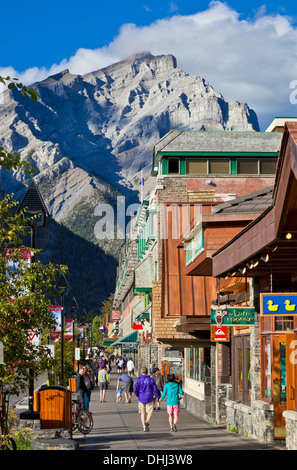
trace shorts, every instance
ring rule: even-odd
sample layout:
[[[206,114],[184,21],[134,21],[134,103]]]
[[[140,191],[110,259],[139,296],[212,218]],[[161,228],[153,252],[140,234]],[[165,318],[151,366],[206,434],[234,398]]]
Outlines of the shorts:
[[[133,392],[133,383],[132,378],[131,380],[127,381],[124,386],[124,393],[129,393]]]
[[[168,415],[176,414],[177,416],[179,413],[179,411],[180,405],[167,405],[167,411]]]
[[[148,403],[144,403],[138,402],[138,407],[139,413],[143,413],[146,412],[147,414],[153,412],[154,407],[154,403],[152,402]]]
[[[102,390],[106,390],[107,388],[107,382],[100,382],[99,385],[99,389]]]

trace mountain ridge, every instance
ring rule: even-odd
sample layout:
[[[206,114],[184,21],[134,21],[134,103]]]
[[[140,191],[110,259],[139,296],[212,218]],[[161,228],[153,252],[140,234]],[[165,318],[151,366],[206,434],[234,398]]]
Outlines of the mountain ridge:
[[[86,198],[93,201],[89,210],[95,209],[96,201],[93,195],[101,193],[99,201],[110,200],[111,194],[124,195],[129,203],[138,201],[141,177],[145,180],[145,194],[151,189],[154,183],[151,172],[153,146],[170,130],[234,130],[259,131],[259,126],[256,114],[247,104],[236,101],[229,102],[203,78],[189,74],[178,68],[176,59],[172,54],[155,56],[145,51],[130,56],[116,63],[84,75],[72,74],[67,69],[32,85],[38,93],[38,103],[22,98],[16,90],[6,90],[4,102],[0,106],[0,144],[12,152],[16,151],[36,169],[35,181],[46,189],[43,196],[53,218],[59,222],[70,218],[73,207]],[[29,183],[28,177],[21,172],[10,173],[1,170],[0,188],[6,192],[13,192],[20,197]]]

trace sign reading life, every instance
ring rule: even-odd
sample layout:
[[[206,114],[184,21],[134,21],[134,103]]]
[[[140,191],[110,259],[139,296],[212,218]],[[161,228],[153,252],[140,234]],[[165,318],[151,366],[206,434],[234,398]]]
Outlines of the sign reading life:
[[[280,316],[284,315],[288,316],[297,315],[297,293],[264,293],[260,295],[261,304],[260,313],[262,315],[276,315]]]

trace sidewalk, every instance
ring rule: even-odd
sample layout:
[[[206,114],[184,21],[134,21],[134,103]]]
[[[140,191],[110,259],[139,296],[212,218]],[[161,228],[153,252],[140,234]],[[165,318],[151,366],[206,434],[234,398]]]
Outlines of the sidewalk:
[[[244,438],[208,423],[190,415],[186,410],[181,409],[176,432],[170,432],[166,407],[166,400],[162,401],[160,411],[155,411],[150,423],[150,432],[143,432],[140,417],[138,413],[138,398],[133,394],[132,403],[124,404],[125,398],[117,405],[116,400],[116,388],[117,374],[112,372],[110,386],[106,393],[106,402],[100,404],[99,389],[95,388],[92,392],[90,407],[94,421],[94,428],[88,435],[84,436],[77,431],[73,434],[73,438],[78,441],[81,450],[99,450],[108,452],[117,450],[128,451],[165,451],[170,452],[200,450],[279,450],[279,448],[259,443],[256,441]]]

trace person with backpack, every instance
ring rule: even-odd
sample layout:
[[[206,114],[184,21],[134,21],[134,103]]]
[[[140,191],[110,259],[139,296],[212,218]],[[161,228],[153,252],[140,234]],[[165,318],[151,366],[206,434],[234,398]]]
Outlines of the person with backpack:
[[[175,382],[175,375],[171,373],[168,377],[168,382],[165,386],[163,392],[161,396],[160,401],[164,399],[167,395],[167,413],[169,416],[170,431],[178,431],[176,426],[178,421],[179,416],[180,400],[179,395],[185,395],[180,385]]]

